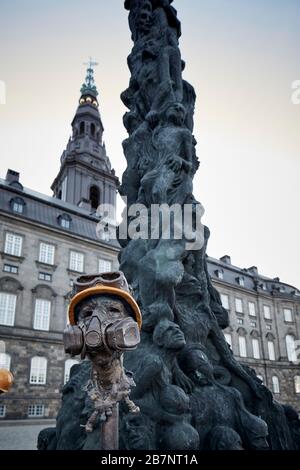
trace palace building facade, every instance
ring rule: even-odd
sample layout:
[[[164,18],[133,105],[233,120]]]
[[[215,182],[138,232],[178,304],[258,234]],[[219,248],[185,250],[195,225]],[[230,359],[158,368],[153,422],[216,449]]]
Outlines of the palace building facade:
[[[109,223],[101,224],[103,215],[96,212],[99,205],[107,204],[115,208],[119,181],[110,165],[102,139],[104,129],[99,111],[98,95],[93,78],[93,69],[89,67],[86,81],[82,88],[78,108],[72,123],[72,135],[62,156],[60,170],[52,186],[53,198],[22,187],[19,172],[8,170],[5,180],[0,180],[0,368],[11,369],[16,381],[10,393],[0,397],[0,419],[52,418],[56,416],[60,401],[61,388],[68,379],[71,367],[76,361],[64,353],[62,334],[67,324],[67,307],[73,280],[81,274],[117,270],[119,246],[116,240],[110,238],[110,230],[114,224],[115,214],[110,214]],[[256,267],[241,269],[232,265],[230,257],[226,256],[218,260],[208,257],[208,267],[214,285],[220,293],[223,305],[229,311],[231,327],[223,332],[236,357],[243,363],[255,369],[265,384],[272,390],[279,401],[291,404],[300,411],[300,368],[296,351],[300,335],[300,290],[277,279],[270,279],[260,275]]]

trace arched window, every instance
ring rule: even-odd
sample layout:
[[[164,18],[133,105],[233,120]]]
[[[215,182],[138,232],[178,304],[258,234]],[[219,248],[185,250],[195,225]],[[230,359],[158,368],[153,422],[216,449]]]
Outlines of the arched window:
[[[10,203],[11,209],[13,212],[20,214],[23,214],[26,203],[25,202],[22,198],[17,197],[18,198],[16,198],[11,199]]]
[[[82,135],[85,133],[85,122],[81,122],[80,124],[80,128],[79,132],[81,136]]]
[[[15,316],[16,306],[17,296],[14,294],[9,293],[5,292],[0,292],[0,323],[1,325],[10,326],[14,326]]]
[[[232,349],[232,337],[231,333],[224,333],[224,336],[226,341]]]
[[[296,351],[295,342],[294,336],[290,335],[287,335],[286,338],[286,345],[288,360],[291,362],[296,362],[297,360],[297,355]]]
[[[242,357],[246,358],[247,356],[247,351],[246,340],[245,336],[243,336],[239,335],[239,347],[240,357]]]
[[[252,338],[252,344],[253,354],[253,358],[258,359],[260,359],[260,351],[259,340],[256,338]]]
[[[47,372],[47,359],[43,357],[34,357],[31,359],[30,378],[30,384],[39,385],[44,385],[46,384]]]
[[[51,301],[37,298],[35,302],[34,323],[34,329],[36,330],[45,331],[49,331],[50,324],[51,306]]]
[[[67,214],[63,214],[59,216],[58,217],[58,222],[60,226],[64,229],[70,229],[72,220],[71,216],[70,216]]]
[[[272,383],[273,393],[278,394],[280,394],[280,385],[279,380],[277,376],[273,376],[272,379]]]
[[[274,361],[275,361],[276,357],[275,356],[275,349],[274,342],[270,340],[267,343],[268,346],[268,350],[269,360]]]
[[[100,202],[100,192],[98,187],[96,186],[91,186],[90,191],[90,195],[89,200],[90,198],[91,207],[96,210],[98,209]]]
[[[71,368],[76,364],[79,364],[79,361],[74,359],[68,359],[65,363],[64,380],[64,384],[65,384],[69,381]]]
[[[300,394],[300,376],[298,375],[294,377],[295,391],[296,394]]]
[[[3,369],[10,370],[11,359],[10,355],[9,355],[5,353],[0,353],[0,369]]]
[[[91,133],[91,136],[94,137],[95,137],[96,129],[96,127],[94,123],[91,123],[90,129]]]

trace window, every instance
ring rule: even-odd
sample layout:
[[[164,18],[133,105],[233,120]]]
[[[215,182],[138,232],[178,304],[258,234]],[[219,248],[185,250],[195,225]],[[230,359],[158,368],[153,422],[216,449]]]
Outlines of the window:
[[[37,330],[45,331],[49,331],[50,321],[51,306],[51,302],[47,300],[40,299],[36,299],[35,305],[34,324],[34,329]]]
[[[10,203],[12,211],[16,213],[21,214],[24,212],[25,203],[23,199],[21,198],[15,198],[11,200]]]
[[[248,302],[249,314],[251,316],[256,316],[256,307],[254,302]]]
[[[91,123],[90,129],[91,131],[91,136],[93,137],[95,136],[96,128],[94,123]]]
[[[261,286],[262,289],[266,291],[267,289],[267,287],[265,283],[262,283]]]
[[[5,253],[11,255],[15,256],[20,257],[22,252],[22,244],[23,240],[22,236],[16,235],[11,233],[7,233],[6,235],[5,244],[5,250],[4,248]]]
[[[64,380],[64,384],[65,384],[69,381],[70,375],[70,371],[73,365],[77,364],[80,362],[74,359],[68,359],[65,363]]]
[[[295,392],[296,394],[300,394],[300,377],[299,375],[294,377]]]
[[[58,218],[59,225],[63,228],[69,230],[71,226],[72,219],[71,218],[68,214],[62,214],[64,215],[60,215]]]
[[[221,299],[222,305],[225,309],[229,310],[230,309],[229,304],[229,296],[225,294],[221,294]]]
[[[226,341],[230,346],[232,349],[232,335],[229,333],[224,333],[224,336]]]
[[[255,338],[253,338],[252,341],[253,354],[253,358],[258,359],[260,359],[260,353],[259,340]]]
[[[263,306],[264,314],[264,318],[268,320],[272,319],[271,318],[271,310],[269,306],[265,305]]]
[[[80,135],[84,134],[85,130],[85,122],[81,122],[80,125],[80,129],[79,131]]]
[[[39,279],[40,280],[48,282],[52,282],[52,274],[51,274],[40,272],[38,277]]]
[[[15,316],[16,302],[16,295],[0,292],[0,323],[1,325],[12,326],[14,325]]]
[[[236,312],[239,313],[243,313],[243,304],[242,299],[238,298],[235,299]]]
[[[55,246],[48,244],[42,242],[41,244],[40,242],[39,257],[39,262],[50,265],[53,265],[54,263],[55,250]]]
[[[286,345],[288,360],[291,362],[297,362],[297,353],[295,344],[295,340],[293,336],[291,335],[287,335],[286,338]]]
[[[65,202],[67,198],[67,176],[65,176],[64,180],[63,178],[61,193],[61,200]]]
[[[237,324],[239,325],[243,325],[244,324],[244,320],[242,318],[238,318],[237,320]]]
[[[9,273],[14,274],[18,274],[19,270],[20,269],[16,266],[15,266],[8,264],[4,264],[4,266],[3,271]]]
[[[111,272],[112,270],[112,262],[108,260],[100,259],[99,260],[99,273]]]
[[[257,322],[256,321],[252,321],[251,320],[250,325],[252,328],[256,328],[257,326]]]
[[[0,418],[4,418],[6,414],[6,405],[1,404],[0,407]]]
[[[285,308],[284,311],[284,321],[287,322],[293,322],[292,310],[288,308]]]
[[[245,281],[243,277],[238,277],[237,280],[238,284],[243,287],[245,286]]]
[[[243,336],[239,336],[239,345],[240,357],[242,357],[246,358],[247,356],[246,338]]]
[[[31,359],[30,380],[30,384],[41,385],[45,385],[46,383],[47,369],[47,359],[43,357],[35,357]]]
[[[216,270],[215,272],[217,277],[219,278],[217,279],[223,280],[224,278],[224,271],[222,270]]]
[[[3,369],[10,370],[11,360],[11,356],[5,353],[0,353],[0,369]]]
[[[280,385],[279,380],[277,376],[273,376],[272,379],[272,383],[273,393],[276,394],[280,394]]]
[[[275,349],[274,342],[272,341],[268,341],[267,346],[268,344],[268,350],[269,360],[274,361],[275,361]]]
[[[81,273],[84,271],[84,256],[82,253],[74,252],[76,251],[71,251],[70,254],[70,263],[69,267],[71,271],[73,271]]]
[[[261,380],[262,383],[264,383],[264,379],[262,375],[257,375],[257,377],[260,381]]]
[[[44,405],[33,404],[35,405],[30,405],[28,408],[28,417],[32,418],[37,417],[44,417],[45,413],[45,409]]]
[[[98,209],[100,202],[100,192],[98,187],[96,186],[92,186],[90,189],[90,199],[91,207],[96,210]]]
[[[272,325],[268,324],[267,323],[266,328],[267,330],[271,331],[272,329]]]

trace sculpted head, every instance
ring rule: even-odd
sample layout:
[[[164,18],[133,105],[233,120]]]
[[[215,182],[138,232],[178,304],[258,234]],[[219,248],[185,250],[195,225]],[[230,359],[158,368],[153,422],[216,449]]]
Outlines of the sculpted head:
[[[160,347],[164,347],[165,349],[178,350],[182,349],[186,345],[184,334],[181,330],[179,326],[175,323],[166,319],[164,319],[159,322],[154,331],[153,336],[153,340],[156,345]]]
[[[178,363],[183,372],[196,384],[194,385],[202,386],[211,384],[215,382],[213,374],[213,367],[208,358],[204,352],[202,347],[198,344],[192,344],[187,346],[179,353],[177,357]]]
[[[184,106],[180,103],[173,103],[167,108],[166,113],[166,118],[167,122],[169,122],[179,126],[181,126],[184,124],[186,115],[186,110]]]
[[[126,449],[131,450],[151,450],[155,448],[155,429],[154,424],[149,417],[142,413],[135,415],[129,414],[124,417],[122,422],[123,434],[125,441],[125,445]]]

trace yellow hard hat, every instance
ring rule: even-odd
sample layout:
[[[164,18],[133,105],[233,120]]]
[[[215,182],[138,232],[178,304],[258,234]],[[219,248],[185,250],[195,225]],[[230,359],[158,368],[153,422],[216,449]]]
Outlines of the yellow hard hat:
[[[13,376],[11,372],[6,369],[0,369],[0,391],[4,393],[7,393],[10,389],[13,383]]]
[[[91,296],[98,295],[113,295],[120,298],[126,303],[133,315],[135,320],[138,323],[140,330],[142,326],[142,315],[138,305],[130,293],[126,279],[122,272],[118,272],[114,273],[104,273],[93,276],[82,276],[75,281],[74,285],[75,289],[74,295],[69,304],[68,313],[69,320],[71,325],[76,325],[75,308],[81,301]]]

